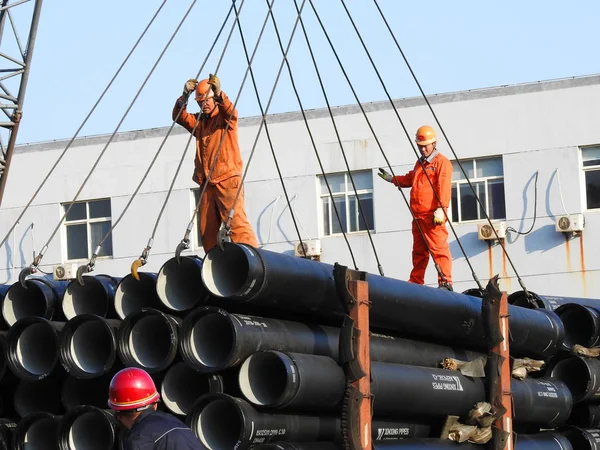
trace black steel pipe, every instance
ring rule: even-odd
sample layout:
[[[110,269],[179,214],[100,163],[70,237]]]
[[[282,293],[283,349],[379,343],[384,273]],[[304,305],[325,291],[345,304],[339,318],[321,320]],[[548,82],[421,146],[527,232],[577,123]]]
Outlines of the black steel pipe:
[[[596,429],[586,429],[575,427],[570,427],[562,432],[570,442],[574,450],[600,450],[600,430]]]
[[[175,257],[167,260],[158,272],[156,283],[156,291],[161,302],[169,309],[173,311],[188,311],[204,303],[209,295],[201,280],[202,259],[196,256],[182,256],[179,263]]]
[[[277,408],[286,408],[298,410],[334,410],[339,409],[346,387],[346,378],[342,369],[332,358],[325,356],[296,353],[287,353],[276,351],[260,351],[254,353],[243,362],[239,374],[239,384],[243,396],[254,405]]]
[[[546,371],[546,375],[554,379],[559,380],[565,383],[569,389],[572,395],[574,403],[589,401],[597,401],[600,397],[600,360],[595,358],[589,358],[572,355],[562,355],[549,362]]]
[[[374,450],[434,450],[459,449],[478,450],[484,446],[465,442],[458,444],[450,440],[430,439],[401,439],[403,440],[374,442]],[[513,449],[518,450],[580,450],[580,448],[572,446],[568,439],[559,433],[548,431],[529,435],[521,434],[517,435]]]
[[[117,441],[118,432],[122,428],[112,411],[96,408],[92,406],[80,406],[69,411],[59,420],[57,433],[58,441],[58,449],[64,450],[114,449]]]
[[[594,403],[580,403],[574,405],[571,413],[567,422],[570,425],[581,428],[600,428],[600,404]]]
[[[193,405],[187,417],[187,423],[206,448],[212,450],[234,448],[242,450],[254,445],[280,441],[293,442],[315,442],[322,441],[341,442],[341,430],[340,419],[335,416],[323,416],[276,414],[258,411],[245,400],[221,393],[203,395]],[[430,425],[410,421],[385,421],[374,419],[372,423],[372,439],[380,437],[385,439],[395,435],[396,440],[400,434],[406,436],[422,437],[430,434]]]
[[[240,369],[239,382],[242,393],[249,402],[259,406],[277,408],[324,410],[338,408],[344,394],[345,378],[342,370],[330,357],[272,351],[260,351],[245,360]],[[373,411],[377,416],[432,416],[463,415],[469,412],[477,402],[485,400],[485,387],[481,379],[467,377],[456,371],[377,362],[371,362],[371,392],[374,398]],[[512,380],[512,393],[515,411],[514,420],[520,423],[534,424],[550,428],[562,425],[568,418],[572,408],[572,397],[567,385],[559,381],[544,379]]]
[[[467,442],[461,443],[459,448],[457,443],[453,441],[430,438],[423,439],[410,439],[390,440],[373,443],[374,450],[394,450],[398,449],[405,450],[443,450],[460,448],[460,450],[480,450],[481,446]]]
[[[600,309],[600,299],[569,297],[545,295],[540,295],[528,290],[531,297],[528,297],[524,291],[515,291],[507,297],[510,304],[527,308],[540,308],[553,311],[557,309],[560,305],[571,303],[583,305],[598,308]]]
[[[340,437],[339,420],[332,416],[321,417],[305,415],[296,415],[274,414],[259,412],[244,400],[220,393],[203,395],[193,405],[187,418],[188,425],[208,450],[214,450],[232,448],[243,450],[254,444],[271,442],[275,440],[304,441],[330,441]]]
[[[168,410],[177,415],[187,415],[193,403],[204,394],[216,392],[224,392],[224,384],[221,376],[216,374],[208,374],[202,373],[194,369],[185,362],[179,362],[170,367],[162,381],[161,386],[161,399]]]
[[[340,450],[341,447],[337,445],[332,442],[297,442],[293,443],[287,442],[273,442],[275,443],[264,444],[258,445],[252,448],[255,450]]]
[[[6,339],[7,331],[0,331],[0,380],[1,380],[5,373],[7,368],[7,364],[5,355],[6,351]]]
[[[138,272],[140,280],[137,280],[130,274],[122,278],[117,287],[114,299],[114,306],[116,313],[120,319],[124,319],[131,314],[139,312],[146,308],[151,308],[162,309],[162,304],[156,292],[156,284],[157,274],[148,272]]]
[[[63,413],[63,407],[60,396],[61,376],[50,376],[38,381],[33,381],[21,380],[15,391],[13,401],[15,410],[22,418],[36,412],[45,412],[57,415]]]
[[[250,302],[261,307],[274,307],[323,317],[342,316],[343,310],[337,295],[332,265],[251,247],[244,244],[226,243],[223,250],[217,246],[209,251],[203,262],[202,277],[205,286],[212,295]],[[369,273],[370,324],[375,328],[400,331],[404,334],[418,336],[452,345],[464,346],[468,348],[484,349],[486,345],[481,314],[481,300],[475,297],[375,275]],[[560,320],[553,312],[509,306],[512,354],[542,358],[549,357],[558,351],[563,339],[564,329]]]
[[[571,392],[566,384],[556,379],[543,378],[537,379],[526,378],[522,380],[512,379],[511,384],[511,394],[513,399],[514,421],[518,423],[536,425],[542,428],[550,429],[563,425],[567,420],[571,412],[573,404],[573,398]]]
[[[64,379],[60,391],[61,401],[65,409],[69,410],[78,406],[87,405],[94,406],[100,408],[105,408],[107,404],[107,395],[108,389],[113,373],[111,372],[100,377],[89,379],[80,379],[73,376],[69,376]]]
[[[17,424],[10,419],[0,418],[0,450],[14,450],[13,441],[14,431],[16,430]]]
[[[115,305],[115,295],[118,284],[122,278],[116,278],[103,274],[91,276],[83,276],[84,284],[82,285],[76,280],[71,281],[68,285],[64,294],[62,304],[62,308],[65,318],[69,320],[76,316],[84,314],[92,314],[107,318],[116,318]]]
[[[555,313],[560,317],[565,329],[565,337],[562,345],[565,350],[571,351],[575,345],[581,345],[587,348],[597,346],[600,342],[600,312],[594,308],[576,303],[566,303],[555,309]]]
[[[37,412],[24,417],[18,424],[14,432],[13,442],[15,450],[52,450],[56,449],[56,434],[58,427],[58,423],[60,418],[52,414],[44,412]]]
[[[188,314],[184,320],[181,331],[181,352],[183,359],[196,369],[205,372],[216,372],[239,364],[254,352],[263,349],[268,349],[325,355],[337,358],[339,335],[338,329],[301,323],[233,314],[219,308],[211,307],[200,307]]]
[[[117,345],[117,334],[121,321],[116,319],[107,319],[93,314],[82,314],[74,317],[65,324],[59,336],[59,356],[62,364],[67,372],[78,378],[95,378],[107,373],[114,366],[117,355],[116,349]]]
[[[59,334],[65,323],[49,321],[40,317],[25,317],[17,321],[9,330],[6,337],[6,355],[7,363],[11,371],[21,379],[32,380],[41,380],[50,374],[56,366],[58,361],[59,346],[58,341]]]
[[[164,370],[171,365],[177,356],[179,343],[179,330],[181,323],[181,319],[154,309],[144,309],[143,311],[129,315],[122,322],[118,331],[118,343],[117,347],[119,356],[125,366],[133,366],[142,368],[151,373],[159,372]]]
[[[0,305],[3,305],[4,298],[6,293],[11,286],[11,285],[4,284],[0,284]],[[9,327],[3,316],[3,314],[0,314],[0,330],[4,331],[8,329]]]
[[[57,321],[65,319],[60,306],[62,298],[67,286],[68,282],[64,281],[55,281],[42,278],[31,278],[26,280],[26,289],[18,282],[14,283],[7,291],[2,302],[2,314],[7,324],[11,326],[15,324],[18,320],[25,317],[34,316]]]
[[[322,355],[338,360],[339,328],[268,318],[231,313],[215,307],[199,307],[185,317],[181,330],[181,353],[183,358],[196,369],[205,372],[215,372],[239,364],[254,352],[261,350],[273,350]],[[372,333],[370,343],[371,360],[428,367],[439,367],[443,358],[454,358],[466,361],[471,361],[484,355],[480,353],[431,343]]]

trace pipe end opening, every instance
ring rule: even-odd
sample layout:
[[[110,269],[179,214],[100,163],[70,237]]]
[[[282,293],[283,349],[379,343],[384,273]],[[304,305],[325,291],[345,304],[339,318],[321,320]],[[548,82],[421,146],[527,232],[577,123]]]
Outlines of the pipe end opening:
[[[230,362],[230,356],[233,352],[236,340],[235,333],[230,317],[214,312],[209,312],[199,318],[193,326],[189,335],[189,342],[190,352],[194,362],[207,369],[212,370],[221,370],[229,367]]]
[[[225,399],[217,399],[206,404],[199,413],[193,430],[205,447],[210,450],[218,450],[226,448],[236,448],[244,429],[242,414],[237,405],[232,401]]]
[[[280,352],[266,351],[260,351],[254,353],[245,360],[240,369],[239,378],[239,383],[241,391],[245,398],[253,404],[261,406],[280,406],[286,399],[288,392],[291,387],[288,382],[292,377],[292,381],[297,380],[293,366],[293,361],[286,355]]]
[[[247,251],[246,247],[226,243],[222,251],[218,246],[209,251],[204,260],[202,270],[202,278],[205,288],[214,296],[227,298],[242,293],[240,292],[246,283],[249,273],[249,265]]]
[[[172,258],[163,265],[158,274],[156,285],[156,289],[158,296],[163,304],[171,310],[180,311],[186,311],[193,308],[206,297],[206,289],[201,279],[202,266],[201,262],[195,258],[185,257],[181,257],[181,265],[177,262],[176,258]]]
[[[115,306],[115,310],[120,318],[123,319],[133,314],[140,312],[143,308],[155,306],[153,299],[157,297],[156,290],[156,282],[153,276],[147,273],[142,272],[138,272],[141,280],[137,280],[130,274],[124,277],[119,284],[116,290],[114,300]]]

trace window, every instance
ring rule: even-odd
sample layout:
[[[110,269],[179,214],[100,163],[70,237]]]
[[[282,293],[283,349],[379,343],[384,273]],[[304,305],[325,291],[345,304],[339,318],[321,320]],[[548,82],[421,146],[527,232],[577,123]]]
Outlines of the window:
[[[333,174],[326,175],[342,225],[341,227],[334,210],[324,177],[319,175],[320,189],[320,198],[323,221],[323,236],[338,234],[343,232],[354,232],[374,229],[373,211],[372,176],[372,171],[351,172],[356,187],[359,201],[365,217],[361,216],[358,203],[350,177],[347,173]]]
[[[490,219],[504,219],[506,215],[505,208],[505,201],[502,157],[462,160],[461,164],[469,179],[479,199]],[[451,212],[453,222],[460,222],[485,219],[485,213],[479,205],[474,194],[457,162],[452,160],[453,169],[452,180]]]
[[[82,259],[89,259],[98,243],[102,240],[111,227],[111,206],[110,199],[103,199],[72,203],[73,206],[68,213],[65,219],[65,227],[67,247],[67,260]],[[112,243],[112,234],[104,242],[98,256],[112,256],[113,252]],[[66,203],[62,205],[64,214],[71,203]]]
[[[583,167],[585,178],[585,185],[587,209],[596,209],[600,208],[600,146],[582,148]]]

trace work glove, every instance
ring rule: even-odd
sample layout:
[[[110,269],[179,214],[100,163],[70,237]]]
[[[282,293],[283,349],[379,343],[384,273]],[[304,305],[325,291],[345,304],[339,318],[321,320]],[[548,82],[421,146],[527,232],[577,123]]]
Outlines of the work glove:
[[[184,96],[188,97],[196,88],[198,82],[194,79],[190,79],[188,80],[187,80],[184,86],[183,93]]]
[[[388,173],[385,169],[381,168],[379,168],[379,172],[377,175],[381,177],[384,180],[388,182],[392,182],[392,178],[393,179],[392,175]]]
[[[215,75],[213,74],[209,74],[208,84],[210,85],[216,97],[220,97],[221,91],[221,87],[219,78]]]
[[[433,220],[435,225],[440,225],[444,223],[445,218],[443,209],[439,206],[434,212],[433,216]]]

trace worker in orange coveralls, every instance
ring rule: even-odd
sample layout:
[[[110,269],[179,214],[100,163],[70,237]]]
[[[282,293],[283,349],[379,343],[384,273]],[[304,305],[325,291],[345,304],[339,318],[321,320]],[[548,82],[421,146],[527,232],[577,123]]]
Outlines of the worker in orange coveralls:
[[[416,132],[416,143],[422,156],[416,163],[413,169],[404,175],[394,177],[381,167],[378,174],[381,178],[393,184],[399,188],[411,188],[410,197],[410,207],[414,215],[412,226],[413,242],[413,250],[412,254],[413,268],[411,272],[409,281],[413,283],[424,284],[425,273],[429,260],[428,246],[435,261],[439,266],[443,276],[438,275],[439,288],[452,290],[452,261],[448,243],[448,232],[445,225],[447,211],[451,197],[452,163],[436,149],[436,134],[431,126],[421,126]],[[417,226],[417,221],[422,231],[423,236]],[[437,193],[437,198],[433,190],[432,185]],[[432,183],[427,180],[428,176]]]
[[[173,119],[196,137],[195,169],[192,179],[201,186],[207,181],[208,185],[201,200],[198,215],[198,224],[205,253],[216,245],[220,228],[226,222],[242,179],[242,160],[238,143],[238,114],[233,104],[220,87],[220,80],[214,75],[210,74],[209,78],[199,81],[191,79],[185,83],[183,93],[176,101],[172,114]],[[233,242],[248,244],[257,248],[257,240],[245,212],[244,197],[242,190],[235,205],[235,211],[231,224],[230,237]],[[201,109],[201,113],[191,114],[186,111],[187,98],[195,90],[195,98]],[[207,180],[219,146],[221,147],[212,173]],[[177,117],[181,109],[181,114]]]

